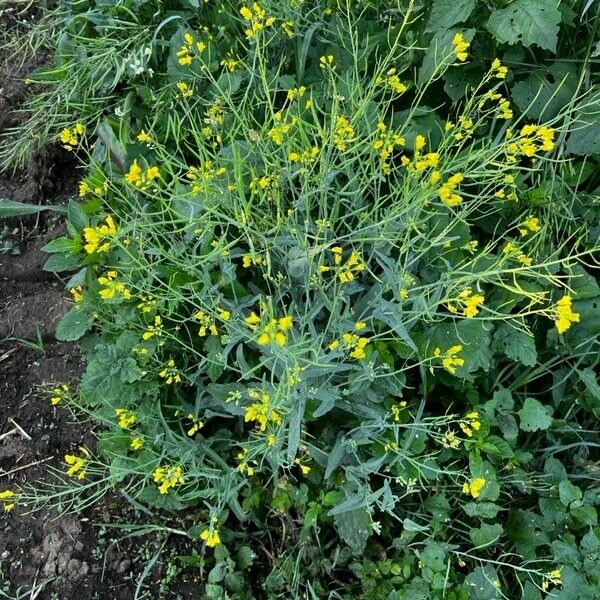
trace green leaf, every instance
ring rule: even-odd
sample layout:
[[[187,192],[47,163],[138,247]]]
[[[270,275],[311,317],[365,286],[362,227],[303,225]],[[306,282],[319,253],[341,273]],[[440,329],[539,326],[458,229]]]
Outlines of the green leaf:
[[[64,236],[61,236],[52,240],[42,248],[42,251],[49,253],[68,253],[72,252],[76,249],[77,245],[72,239]]]
[[[496,543],[499,539],[503,532],[502,524],[496,523],[494,524],[484,524],[478,528],[470,528],[469,534],[474,545],[478,548],[482,548]]]
[[[525,47],[534,44],[542,48],[555,52],[558,38],[559,24],[561,20],[561,14],[557,7],[557,3],[553,0],[516,0],[505,8],[496,10],[491,15],[487,23],[487,28],[494,37],[501,43],[515,44],[522,43]]]
[[[420,553],[419,557],[424,566],[428,567],[435,572],[440,572],[445,570],[445,564],[446,554],[442,546],[438,543],[434,541],[429,541]]]
[[[217,381],[224,369],[222,347],[218,337],[210,336],[205,340],[205,347],[208,365],[207,363],[206,371],[212,382]]]
[[[79,203],[74,201],[69,201],[67,211],[67,217],[70,224],[74,227],[77,232],[81,233],[85,227],[89,225],[88,218],[83,209]]]
[[[62,206],[48,205],[36,205],[3,199],[0,198],[0,218],[6,218],[24,216],[38,213],[47,210],[52,210],[63,215],[67,210]]]
[[[349,546],[354,554],[361,554],[365,549],[371,530],[371,520],[369,512],[363,507],[335,515],[335,527],[342,540]]]
[[[431,32],[436,32],[444,30],[467,20],[473,11],[476,5],[476,0],[434,0],[427,26],[426,31]]]
[[[568,507],[571,503],[577,501],[581,500],[583,496],[582,492],[579,487],[572,484],[569,480],[565,479],[560,482],[559,487],[559,498],[562,504]]]
[[[93,322],[93,318],[75,307],[73,308],[62,317],[58,324],[56,334],[56,338],[61,341],[74,341],[80,339],[90,328]]]
[[[575,112],[576,118],[566,142],[566,152],[570,154],[581,155],[586,155],[600,153],[600,93],[590,98],[586,98],[585,103],[580,104]]]
[[[533,398],[527,398],[524,403],[523,408],[518,413],[520,420],[520,427],[523,431],[534,432],[540,430],[546,430],[551,426],[553,409],[549,406],[545,406],[537,400]]]
[[[53,254],[46,262],[43,268],[46,271],[55,273],[67,271],[72,271],[80,267],[80,260],[77,256],[65,254]]]
[[[503,597],[502,591],[493,584],[499,580],[497,571],[490,565],[475,568],[465,579],[464,584],[470,593],[469,600],[495,600]]]
[[[542,120],[549,120],[557,116],[561,109],[568,105],[576,91],[577,85],[575,73],[577,72],[573,63],[563,62],[557,62],[546,68],[536,69],[525,79],[516,83],[511,92],[511,97],[521,112],[533,118]]]
[[[527,366],[534,366],[537,362],[537,355],[534,337],[526,332],[515,328],[506,323],[500,325],[494,336],[494,341],[493,348],[501,351],[509,358],[514,361],[517,361]]]

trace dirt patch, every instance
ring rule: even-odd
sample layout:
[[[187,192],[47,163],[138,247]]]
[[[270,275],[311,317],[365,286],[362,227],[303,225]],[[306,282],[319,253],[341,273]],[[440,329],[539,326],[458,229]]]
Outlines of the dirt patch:
[[[57,342],[54,335],[57,322],[68,308],[64,284],[56,275],[43,271],[47,255],[41,250],[45,244],[65,231],[64,223],[51,211],[24,218],[0,220],[0,491],[53,481],[49,468],[62,469],[64,455],[83,445],[94,451],[96,436],[92,424],[74,423],[66,409],[52,406],[41,390],[57,382],[75,385],[84,367],[76,345]],[[192,542],[181,538],[165,539],[165,534],[129,538],[110,526],[121,523],[143,524],[148,517],[135,512],[123,497],[109,494],[79,515],[66,514],[57,507],[47,507],[30,514],[26,506],[18,506],[8,513],[0,509],[0,597],[14,600],[29,598],[47,600],[132,600],[138,588],[138,598],[197,598],[200,592],[198,572],[180,574],[178,555],[191,553]],[[26,168],[16,173],[0,173],[0,197],[33,204],[63,204],[76,195],[78,175],[72,154],[55,145],[43,148],[30,157]],[[12,60],[0,43],[0,130],[19,124],[27,115],[17,110],[27,91],[24,79],[31,70],[47,63],[47,54],[42,52],[22,63]],[[0,13],[0,38],[24,19],[36,19],[36,3],[32,3],[32,10],[27,16],[10,9]],[[154,556],[159,546],[164,549],[159,557]],[[149,560],[154,560],[154,566],[146,572]]]

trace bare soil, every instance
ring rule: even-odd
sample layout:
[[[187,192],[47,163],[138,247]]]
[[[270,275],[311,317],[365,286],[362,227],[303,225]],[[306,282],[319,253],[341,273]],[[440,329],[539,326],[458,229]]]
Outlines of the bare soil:
[[[57,383],[75,384],[84,367],[76,345],[58,342],[53,335],[57,322],[68,308],[63,282],[55,275],[42,270],[47,257],[41,248],[64,230],[64,223],[49,211],[22,219],[0,219],[0,491],[50,480],[49,467],[61,468],[64,455],[83,445],[94,449],[95,435],[91,425],[71,422],[67,411],[51,405],[41,389]],[[60,514],[50,506],[32,514],[22,505],[7,513],[0,509],[0,598],[36,598],[40,600],[131,600],[139,586],[137,598],[200,598],[196,574],[178,578],[176,583],[165,586],[165,572],[172,580],[175,557],[191,550],[177,540],[169,541],[163,554],[138,587],[138,583],[159,542],[158,538],[132,539],[120,543],[109,526],[116,523],[141,521],[139,517],[121,497],[109,496],[80,515]],[[18,173],[0,174],[0,197],[35,204],[64,204],[75,195],[78,176],[73,157],[57,146],[49,146],[31,156],[27,168]],[[19,123],[25,116],[15,111],[23,101],[25,93],[24,79],[30,71],[48,60],[45,52],[18,66],[0,50],[0,130]],[[0,29],[15,26],[9,13],[0,16]]]

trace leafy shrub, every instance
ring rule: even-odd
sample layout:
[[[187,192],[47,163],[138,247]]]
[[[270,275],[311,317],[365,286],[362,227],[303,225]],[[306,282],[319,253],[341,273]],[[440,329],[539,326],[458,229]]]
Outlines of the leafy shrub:
[[[81,203],[69,204],[68,235],[49,243],[49,271],[78,271],[67,282],[75,304],[59,325],[58,338],[82,341],[89,362],[77,394],[58,388],[52,400],[105,424],[95,455],[83,450],[66,458],[69,480],[49,498],[78,507],[117,487],[136,503],[186,517],[177,531],[215,548],[215,560],[204,591],[207,598],[299,597],[316,598],[593,598],[598,594],[598,546],[594,453],[600,398],[597,378],[600,291],[595,276],[598,236],[596,145],[598,95],[560,61],[533,71],[520,68],[526,45],[556,51],[560,22],[568,33],[576,21],[567,4],[518,0],[511,3],[433,2],[427,12],[420,4],[291,2],[244,5],[180,2],[161,9],[142,1],[139,15],[118,2],[77,8],[87,35],[66,43],[76,57],[78,45],[110,48],[110,57],[142,44],[140,73],[110,67],[110,102],[89,78],[98,65],[70,63],[92,101],[59,136],[68,151],[88,150],[88,171],[80,186]],[[95,122],[105,107],[115,108],[115,116]],[[128,37],[123,18],[140,34]],[[467,26],[485,21],[485,31]]]

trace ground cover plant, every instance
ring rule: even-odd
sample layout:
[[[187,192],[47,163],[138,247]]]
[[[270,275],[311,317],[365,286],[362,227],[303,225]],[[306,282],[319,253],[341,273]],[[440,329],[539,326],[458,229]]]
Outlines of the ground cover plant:
[[[185,562],[206,575],[201,592],[208,598],[479,599],[597,598],[600,593],[597,440],[600,388],[597,381],[600,290],[598,283],[600,93],[596,85],[598,3],[544,0],[397,2],[115,2],[63,2],[52,15],[58,32],[55,67],[31,75],[30,124],[9,133],[1,161],[17,164],[33,145],[53,138],[85,165],[77,199],[68,204],[67,234],[49,243],[46,269],[63,275],[74,304],[57,327],[59,340],[81,340],[88,366],[78,389],[55,382],[48,401],[106,426],[95,448],[73,448],[52,485],[2,490],[5,509],[50,502],[62,510],[79,510],[115,489],[156,519],[156,527],[193,539],[198,546]]]

